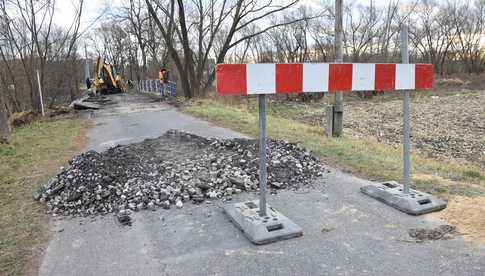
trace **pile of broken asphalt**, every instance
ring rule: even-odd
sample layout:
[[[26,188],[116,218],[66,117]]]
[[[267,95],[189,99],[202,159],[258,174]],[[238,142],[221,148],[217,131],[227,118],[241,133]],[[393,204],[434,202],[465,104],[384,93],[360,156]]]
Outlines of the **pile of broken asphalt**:
[[[233,194],[244,192],[258,192],[259,162],[257,141],[248,139],[210,139],[187,133],[171,130],[158,138],[145,140],[139,143],[113,147],[103,152],[89,151],[73,158],[67,168],[62,168],[59,174],[51,179],[34,197],[47,206],[47,212],[54,215],[75,216],[102,215],[109,213],[126,214],[132,211],[161,208],[170,209],[173,205],[181,209],[186,202],[198,204],[211,199],[231,200]],[[328,172],[322,163],[308,151],[298,145],[280,140],[267,139],[268,185],[273,192],[279,189],[297,189],[314,184],[317,178]]]

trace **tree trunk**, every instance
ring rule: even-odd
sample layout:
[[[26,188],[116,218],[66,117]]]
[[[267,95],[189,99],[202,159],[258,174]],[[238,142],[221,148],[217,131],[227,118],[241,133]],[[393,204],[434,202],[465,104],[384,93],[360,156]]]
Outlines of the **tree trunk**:
[[[180,74],[180,81],[181,81],[184,92],[184,95],[186,99],[191,99],[194,95],[193,91],[190,84],[190,80],[188,76],[185,74]]]
[[[10,137],[11,133],[9,124],[8,123],[8,116],[6,108],[6,106],[3,100],[2,95],[0,95],[0,144],[10,143]]]

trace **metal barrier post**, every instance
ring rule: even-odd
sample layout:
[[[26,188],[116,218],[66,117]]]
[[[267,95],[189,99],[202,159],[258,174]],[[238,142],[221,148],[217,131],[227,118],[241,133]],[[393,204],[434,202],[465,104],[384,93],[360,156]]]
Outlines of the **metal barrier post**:
[[[404,90],[403,93],[403,182],[403,194],[409,194],[410,190],[411,183],[410,170],[410,141],[409,118],[409,114],[410,90]],[[408,26],[405,24],[403,24],[401,33],[402,47],[401,51],[402,53],[402,64],[409,64],[408,43]]]
[[[401,47],[402,63],[400,66],[405,73],[397,74],[408,78],[405,85],[400,84],[403,89],[402,96],[403,94],[403,184],[401,185],[394,181],[389,181],[381,183],[373,184],[361,187],[362,192],[408,214],[419,215],[444,209],[447,205],[446,202],[430,194],[411,189],[411,176],[410,172],[411,168],[410,155],[410,130],[409,123],[410,89],[418,89],[416,79],[421,77],[422,72],[417,72],[419,65],[409,66],[408,41],[408,26],[402,23],[401,32]],[[427,72],[432,74],[432,69]],[[414,74],[414,78],[409,76]]]
[[[260,94],[258,99],[259,103],[259,157],[260,161],[259,168],[260,172],[259,173],[260,195],[259,211],[260,216],[265,217],[266,215],[266,204],[267,182],[267,178],[266,155],[266,123],[265,100],[265,94]]]

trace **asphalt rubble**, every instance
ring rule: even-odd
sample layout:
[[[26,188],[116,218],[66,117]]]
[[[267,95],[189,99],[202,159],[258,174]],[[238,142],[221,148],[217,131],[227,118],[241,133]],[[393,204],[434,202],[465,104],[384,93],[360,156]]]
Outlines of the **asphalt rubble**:
[[[89,95],[80,99],[76,100],[71,103],[71,106],[76,110],[96,110],[100,109],[104,106],[116,103],[106,96],[98,94],[89,94]]]
[[[444,224],[431,229],[421,228],[412,228],[408,230],[409,236],[415,239],[420,242],[428,240],[445,240],[454,238],[458,233],[456,226]]]
[[[46,205],[47,213],[57,216],[86,216],[116,214],[120,223],[129,225],[131,221],[129,215],[133,211],[177,208],[181,208],[188,203],[198,204],[215,199],[230,201],[233,195],[244,192],[257,192],[259,188],[259,162],[257,141],[250,139],[210,139],[174,130],[170,130],[161,137],[127,145],[120,145],[101,152],[89,151],[75,157],[69,162],[69,166],[64,168],[34,195],[35,199]],[[329,172],[325,166],[307,150],[295,144],[280,140],[267,139],[268,185],[272,193],[280,189],[296,190],[314,185],[316,179]]]

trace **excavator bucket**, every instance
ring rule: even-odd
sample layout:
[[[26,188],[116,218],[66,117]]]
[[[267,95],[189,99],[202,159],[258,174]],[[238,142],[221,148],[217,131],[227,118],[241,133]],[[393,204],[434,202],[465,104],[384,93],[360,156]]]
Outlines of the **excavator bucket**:
[[[124,81],[120,75],[116,75],[116,71],[113,65],[105,62],[106,61],[99,56],[96,63],[95,72],[95,77],[93,81],[93,85],[96,93],[105,94],[110,94],[123,93],[127,91]]]

